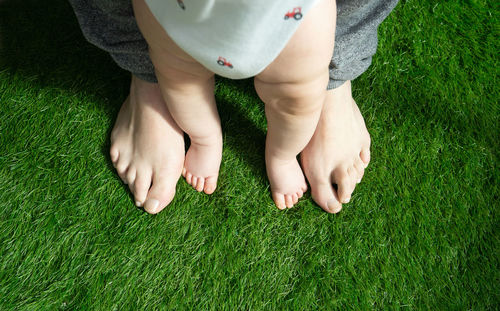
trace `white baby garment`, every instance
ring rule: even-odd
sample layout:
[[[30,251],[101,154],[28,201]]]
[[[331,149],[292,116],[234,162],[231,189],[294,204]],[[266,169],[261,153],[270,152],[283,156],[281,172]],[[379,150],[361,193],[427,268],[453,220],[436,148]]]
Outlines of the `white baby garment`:
[[[145,0],[148,6],[158,21],[176,44],[188,54],[212,72],[231,79],[240,79],[255,76],[266,68],[279,54],[284,48],[298,27],[308,10],[316,4],[319,0],[186,0]]]

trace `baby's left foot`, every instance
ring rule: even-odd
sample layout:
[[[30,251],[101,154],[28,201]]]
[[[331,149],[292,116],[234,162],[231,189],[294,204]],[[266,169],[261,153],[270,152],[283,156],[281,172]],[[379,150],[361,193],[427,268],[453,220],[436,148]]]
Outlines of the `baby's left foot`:
[[[328,91],[325,102],[317,128],[311,140],[301,154],[302,167],[311,187],[311,193],[315,202],[327,212],[336,213],[340,211],[343,203],[348,203],[355,187],[362,179],[364,171],[370,160],[370,137],[359,109],[352,98],[350,81],[348,81],[336,89]],[[337,190],[333,189],[332,184],[337,184]]]

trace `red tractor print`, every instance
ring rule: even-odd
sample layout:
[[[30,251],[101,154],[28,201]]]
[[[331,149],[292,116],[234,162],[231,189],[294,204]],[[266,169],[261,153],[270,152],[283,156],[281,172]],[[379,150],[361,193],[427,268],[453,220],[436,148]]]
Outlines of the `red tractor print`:
[[[226,66],[230,68],[233,68],[233,65],[226,60],[225,58],[221,57],[219,57],[217,61],[218,64],[222,66]]]
[[[289,20],[288,19],[293,17],[296,20],[300,20],[302,17],[303,16],[301,12],[301,7],[296,7],[291,11],[287,12],[287,13],[284,17],[285,20]]]

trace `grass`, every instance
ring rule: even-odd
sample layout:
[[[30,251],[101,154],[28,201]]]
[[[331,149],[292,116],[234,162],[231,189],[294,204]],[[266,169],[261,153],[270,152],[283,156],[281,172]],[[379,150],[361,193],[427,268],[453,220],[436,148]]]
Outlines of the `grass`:
[[[0,310],[99,309],[103,310],[176,308],[200,310],[345,309],[440,309],[497,310],[500,304],[499,171],[498,5],[491,1],[402,1],[379,29],[380,47],[369,70],[353,83],[354,95],[365,117],[373,141],[372,164],[350,202],[338,216],[323,213],[307,195],[295,209],[282,213],[273,206],[263,163],[265,121],[262,107],[249,81],[217,80],[217,95],[223,126],[225,142],[219,189],[212,197],[197,193],[179,180],[175,200],[161,213],[153,217],[134,207],[129,193],[114,172],[108,156],[110,128],[128,90],[129,75],[116,67],[110,57],[84,41],[69,5],[63,1],[26,1],[4,0],[0,2],[0,276]]]

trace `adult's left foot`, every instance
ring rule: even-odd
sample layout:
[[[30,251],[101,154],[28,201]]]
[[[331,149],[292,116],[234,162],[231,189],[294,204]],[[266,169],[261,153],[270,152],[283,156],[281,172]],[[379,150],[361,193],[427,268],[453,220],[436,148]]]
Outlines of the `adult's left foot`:
[[[360,182],[370,159],[370,137],[359,109],[352,97],[350,80],[341,86],[328,92],[319,123],[311,140],[301,154],[301,160],[302,168],[310,184],[312,196],[315,202],[327,212],[336,213],[340,211],[343,203],[348,203],[356,184]],[[337,184],[337,191],[333,188],[332,184]]]
[[[110,153],[111,159],[120,177],[129,187],[134,196],[136,206],[143,206],[146,212],[153,214],[158,213],[171,202],[175,194],[175,187],[180,176],[184,160],[184,146],[183,133],[172,118],[161,95],[158,84],[146,82],[134,76],[131,81],[130,94],[122,106],[112,132]]]

